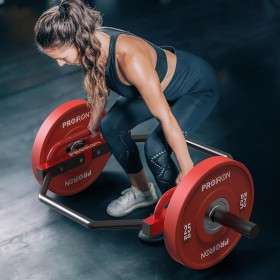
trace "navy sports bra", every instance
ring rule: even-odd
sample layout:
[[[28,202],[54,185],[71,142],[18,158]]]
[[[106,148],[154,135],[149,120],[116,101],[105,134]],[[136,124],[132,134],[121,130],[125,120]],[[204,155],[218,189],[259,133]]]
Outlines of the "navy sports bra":
[[[109,55],[108,61],[106,67],[106,83],[108,88],[121,95],[128,98],[137,98],[141,97],[139,92],[135,87],[131,85],[127,85],[121,82],[118,76],[116,66],[116,50],[115,52],[117,38],[119,34],[126,34],[136,36],[136,35],[126,31],[109,27],[102,27],[101,30],[110,36]],[[169,50],[175,53],[174,47],[161,47],[161,48],[146,40],[144,40],[148,43],[155,49],[157,56],[157,61],[155,69],[158,75],[160,82],[164,79],[168,68],[166,55],[162,48]]]

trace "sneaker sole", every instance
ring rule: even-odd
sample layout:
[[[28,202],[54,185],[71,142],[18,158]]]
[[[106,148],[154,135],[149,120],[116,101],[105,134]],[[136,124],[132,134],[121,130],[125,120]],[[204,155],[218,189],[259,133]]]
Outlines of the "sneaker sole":
[[[157,199],[153,201],[148,203],[147,202],[143,202],[135,205],[129,208],[123,212],[119,214],[116,214],[111,212],[107,209],[106,208],[106,213],[111,216],[114,217],[122,217],[127,215],[133,211],[138,208],[141,208],[149,206],[153,204],[159,200]]]
[[[149,243],[156,243],[163,242],[164,240],[164,235],[165,234],[161,233],[160,234],[153,237],[149,237],[145,235],[140,231],[138,235],[138,237],[142,242]]]

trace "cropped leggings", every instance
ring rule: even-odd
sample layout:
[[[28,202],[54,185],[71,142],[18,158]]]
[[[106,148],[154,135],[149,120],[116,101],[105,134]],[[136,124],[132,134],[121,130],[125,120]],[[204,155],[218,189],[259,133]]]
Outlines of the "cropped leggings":
[[[210,114],[218,100],[219,94],[219,85],[214,71],[208,63],[201,59],[188,53],[182,52],[177,55],[177,64],[175,73],[170,84],[164,93],[169,103],[171,110],[177,121],[185,137],[186,138],[202,124]],[[154,117],[145,103],[142,98],[128,98],[121,96],[112,107],[102,121],[100,126],[101,132],[116,159],[128,174],[132,174],[141,171],[143,167],[137,146],[131,137],[130,132],[135,126]],[[175,181],[178,174],[178,170],[171,156],[172,151],[165,138],[160,124],[158,124],[150,134],[145,142],[144,150],[148,165],[159,187],[163,192],[175,185]]]

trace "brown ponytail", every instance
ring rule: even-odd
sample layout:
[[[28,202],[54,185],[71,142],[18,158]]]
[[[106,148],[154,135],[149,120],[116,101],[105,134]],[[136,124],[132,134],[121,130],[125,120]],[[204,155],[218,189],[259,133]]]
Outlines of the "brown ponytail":
[[[88,104],[92,107],[98,106],[102,102],[106,101],[108,97],[108,90],[105,81],[105,62],[101,60],[101,45],[95,34],[96,29],[102,26],[102,17],[100,13],[84,3],[83,1],[75,0],[62,0],[60,6],[55,6],[46,11],[41,15],[36,24],[34,29],[35,33],[35,42],[40,51],[44,51],[44,49],[51,49],[74,46],[80,50],[80,58],[82,66],[84,70],[84,86],[87,93],[88,100]]]

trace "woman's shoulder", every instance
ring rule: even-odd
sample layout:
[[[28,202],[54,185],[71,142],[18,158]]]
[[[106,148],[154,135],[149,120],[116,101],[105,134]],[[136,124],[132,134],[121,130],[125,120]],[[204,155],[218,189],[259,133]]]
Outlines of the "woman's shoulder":
[[[118,37],[116,45],[116,49],[117,53],[120,57],[125,58],[128,60],[132,59],[138,56],[141,54],[149,55],[153,50],[153,49],[146,41],[139,37],[133,36],[126,34],[120,34]]]
[[[98,28],[97,29],[97,30],[102,31],[105,33],[109,34],[110,35],[128,34],[133,34],[128,31],[121,29],[113,27],[106,26],[102,26]]]

